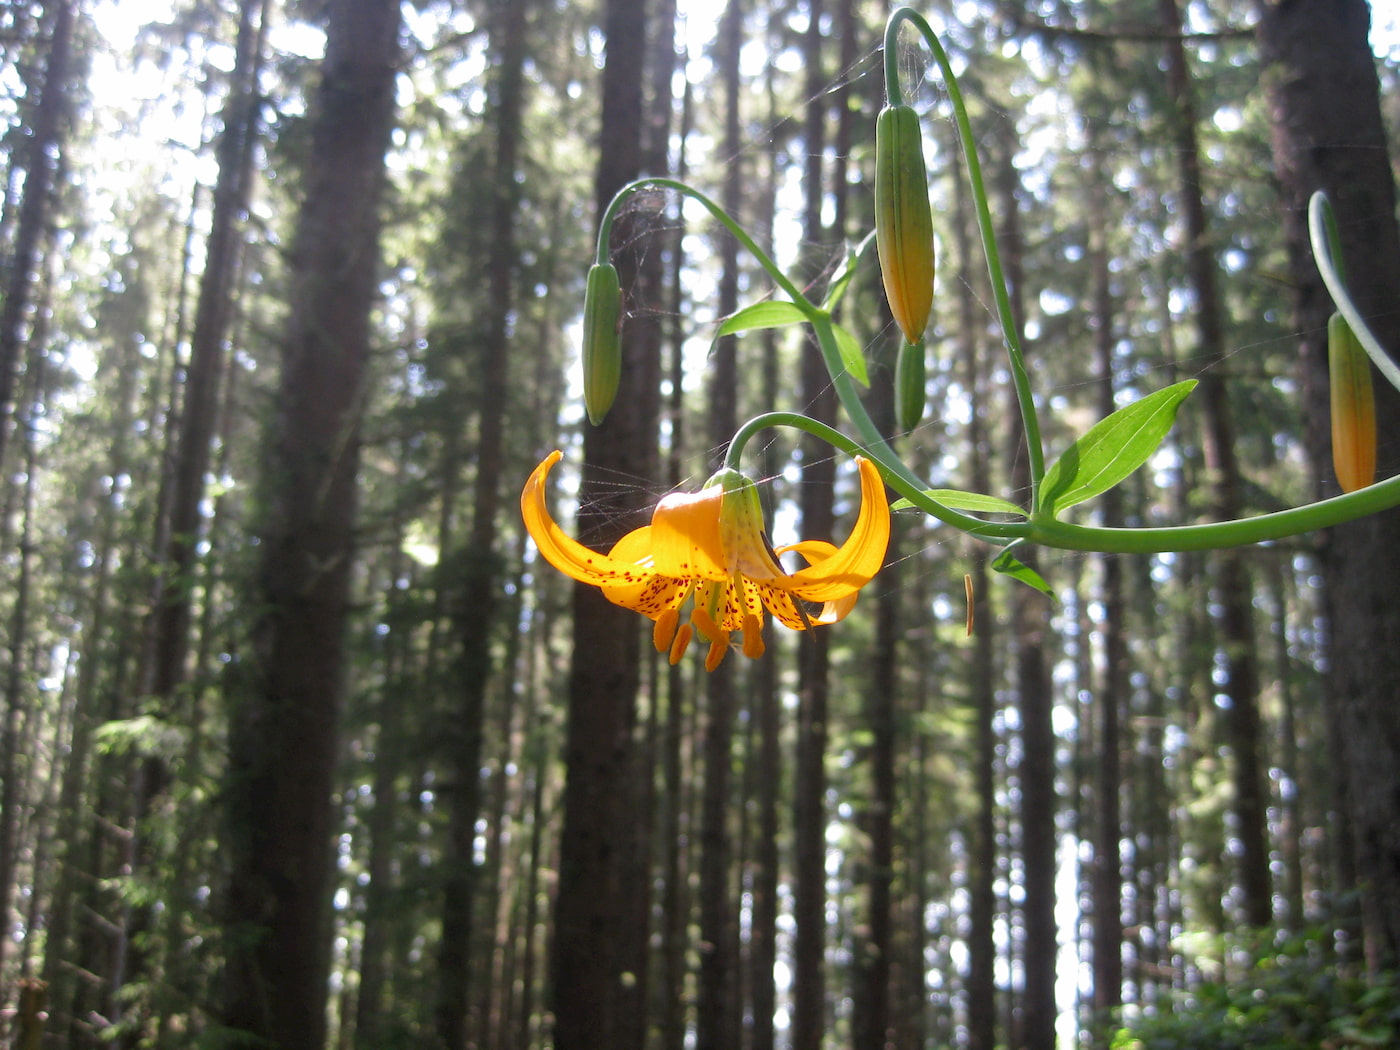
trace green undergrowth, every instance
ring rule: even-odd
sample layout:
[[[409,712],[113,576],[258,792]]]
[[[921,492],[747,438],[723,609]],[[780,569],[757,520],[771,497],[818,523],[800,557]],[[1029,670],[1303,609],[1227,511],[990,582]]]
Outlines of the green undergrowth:
[[[1331,947],[1333,931],[1321,928],[1244,953],[1244,966],[1232,966],[1230,978],[1202,981],[1147,1015],[1127,1021],[1113,1039],[1112,1050],[1378,1050],[1400,1047],[1400,975],[1390,972],[1372,978],[1358,968],[1341,965]]]

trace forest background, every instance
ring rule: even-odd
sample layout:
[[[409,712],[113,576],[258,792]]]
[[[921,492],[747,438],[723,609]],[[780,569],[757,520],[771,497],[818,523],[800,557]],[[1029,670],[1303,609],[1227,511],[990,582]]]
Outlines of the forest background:
[[[821,288],[869,226],[884,6],[863,0],[523,0],[121,3],[51,0],[0,9],[6,189],[0,219],[0,719],[0,1010],[14,1047],[661,1048],[1107,1046],[1380,1046],[1400,1037],[1400,795],[1399,686],[1395,518],[1219,555],[1039,554],[1054,601],[991,574],[988,551],[919,516],[898,515],[888,563],[847,621],[813,636],[770,631],[766,658],[670,666],[644,643],[643,623],[537,561],[514,506],[520,484],[550,448],[564,449],[557,510],[587,543],[614,537],[662,494],[708,477],[738,421],[770,407],[829,413],[832,391],[795,329],[714,340],[717,319],[769,293],[768,281],[703,212],[662,191],[638,195],[611,241],[626,293],[624,390],[602,428],[583,421],[578,355],[583,285],[601,205],[638,174],[683,176],[718,200],[806,286]],[[1060,449],[1116,405],[1186,377],[1202,381],[1150,468],[1085,511],[1099,523],[1150,524],[1267,511],[1332,492],[1319,297],[1296,229],[1300,199],[1332,191],[1348,244],[1374,240],[1348,267],[1380,331],[1400,346],[1393,165],[1400,92],[1396,11],[1351,0],[930,1],[971,109],[1049,445]],[[922,423],[896,439],[934,484],[1017,496],[1025,460],[945,93],[912,40],[899,60],[924,122],[940,256]],[[774,431],[753,447],[779,542],[846,534],[855,486],[843,459]],[[871,364],[871,413],[894,433],[891,371],[898,338],[867,256],[841,310]],[[1393,402],[1382,396],[1382,470],[1400,460]],[[1300,83],[1328,140],[1304,146]],[[1371,165],[1338,177],[1335,152]]]

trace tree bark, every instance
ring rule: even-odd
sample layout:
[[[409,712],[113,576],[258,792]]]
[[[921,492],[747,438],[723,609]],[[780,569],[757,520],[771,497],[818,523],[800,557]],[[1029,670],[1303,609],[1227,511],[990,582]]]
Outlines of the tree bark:
[[[228,874],[224,1024],[281,1050],[320,1050],[325,1040],[333,777],[337,759],[337,726],[346,675],[345,631],[354,558],[360,420],[367,387],[370,306],[374,300],[384,162],[393,120],[400,6],[395,0],[338,0],[328,8],[327,41],[306,169],[306,192],[291,253],[292,292],[267,478],[258,585],[262,611],[254,633],[254,679],[231,697],[227,815]]]
[[[740,1019],[733,1008],[737,960],[731,954],[731,926],[737,926],[730,890],[731,857],[729,815],[732,808],[731,763],[735,701],[734,660],[729,658],[707,677],[705,687],[708,718],[705,731],[699,899],[700,911],[700,960],[696,1017],[696,1045],[699,1050],[727,1050],[738,1042]],[[739,61],[743,38],[744,4],[739,0],[729,0],[721,21],[718,48],[719,72],[725,91],[724,154],[732,159],[725,169],[722,193],[724,208],[735,216],[742,205],[742,154],[740,138],[740,100]],[[738,423],[736,336],[719,338],[712,353],[707,397],[709,404],[709,447],[721,457]],[[739,262],[737,241],[726,232],[721,235],[717,310],[720,317],[732,314],[738,307]]]
[[[490,31],[495,79],[493,115],[494,162],[492,226],[486,268],[491,297],[485,335],[477,348],[477,373],[480,385],[472,524],[451,611],[458,647],[451,677],[458,709],[444,731],[446,759],[452,772],[451,790],[447,793],[449,827],[444,859],[442,926],[438,949],[438,981],[435,1017],[437,1037],[444,1050],[460,1050],[467,1042],[473,936],[473,900],[476,890],[475,836],[481,805],[481,769],[486,690],[493,674],[491,643],[500,586],[500,559],[496,551],[503,448],[503,427],[508,397],[509,323],[515,300],[515,218],[519,205],[518,156],[522,122],[527,23],[531,5],[523,0],[501,0],[493,5]]]
[[[1241,477],[1234,445],[1234,424],[1221,366],[1225,359],[1224,313],[1219,296],[1214,244],[1206,214],[1194,99],[1181,31],[1182,21],[1177,0],[1159,0],[1166,31],[1166,69],[1180,179],[1180,201],[1184,212],[1188,279],[1195,298],[1193,313],[1198,338],[1199,396],[1205,416],[1204,449],[1213,512],[1220,521],[1237,518],[1242,514]],[[1260,756],[1259,671],[1252,608],[1252,585],[1242,551],[1231,549],[1216,555],[1216,595],[1221,607],[1218,626],[1227,676],[1221,690],[1230,698],[1225,717],[1231,751],[1236,825],[1234,832],[1241,844],[1240,871],[1243,917],[1250,926],[1265,927],[1272,917],[1267,830],[1267,796]]]
[[[1260,0],[1258,32],[1271,112],[1273,151],[1282,201],[1308,419],[1314,421],[1310,444],[1319,476],[1330,476],[1325,322],[1332,309],[1311,257],[1306,234],[1306,205],[1313,191],[1326,191],[1338,217],[1340,250],[1348,264],[1349,290],[1383,345],[1394,355],[1400,344],[1400,317],[1392,308],[1400,279],[1400,236],[1397,232],[1395,181],[1389,165],[1374,59],[1369,46],[1369,7],[1363,0]],[[1342,778],[1353,832],[1368,964],[1376,968],[1400,964],[1400,721],[1395,716],[1395,696],[1400,690],[1400,609],[1393,597],[1400,574],[1400,511],[1392,510],[1332,530],[1320,542],[1330,631],[1326,702],[1339,746],[1332,765]],[[1375,385],[1380,476],[1392,475],[1400,465],[1400,395],[1382,380]]]
[[[791,1018],[792,1050],[818,1050],[822,1046],[826,1016],[824,957],[825,945],[825,758],[829,688],[829,639],[823,631],[804,632],[799,649],[799,699],[794,790],[794,918],[793,1001]],[[823,243],[824,154],[827,114],[821,58],[823,2],[808,0],[808,22],[803,45],[806,80],[804,203],[804,238],[811,247]],[[804,537],[830,537],[833,523],[834,458],[828,445],[804,434],[801,444],[802,459],[801,516]],[[811,417],[830,422],[835,414],[834,393],[818,349],[809,337],[804,345],[801,369],[801,388],[804,407]]]
[[[268,0],[241,0],[233,72],[222,114],[222,134],[216,150],[218,173],[214,187],[205,262],[199,285],[177,440],[170,456],[174,463],[168,517],[156,544],[161,556],[160,575],[153,603],[152,649],[140,691],[161,697],[168,704],[184,677],[191,618],[194,564],[199,541],[200,515],[224,364],[224,344],[233,312],[232,292],[238,257],[237,219],[247,204],[259,101],[257,86]]]
[[[622,869],[631,855],[624,799],[628,796],[636,695],[639,683],[639,617],[608,602],[596,588],[577,583],[573,593],[573,656],[569,674],[564,809],[551,970],[556,1050],[585,1050],[616,1045],[623,982],[619,961]],[[577,531],[591,542],[608,546],[641,518],[642,492],[626,492],[619,507],[616,478],[654,477],[660,364],[638,338],[635,323],[624,325],[622,377],[617,400],[601,426],[586,428]],[[616,191],[640,174],[647,8],[644,0],[608,0],[605,25],[606,51],[602,82],[602,122],[595,200],[599,218]],[[638,256],[631,250],[613,254],[625,294],[635,288]],[[625,220],[615,227],[614,244],[631,244],[638,230]]]
[[[895,870],[894,827],[897,799],[900,639],[902,632],[900,601],[904,591],[892,585],[876,595],[876,635],[871,654],[871,679],[866,687],[864,714],[871,741],[868,751],[869,793],[862,824],[869,843],[864,892],[866,938],[859,948],[853,993],[853,1046],[862,1050],[878,1050],[899,1045],[895,1038],[891,1008],[891,979],[894,959],[893,892]],[[893,383],[885,380],[872,395],[872,416],[886,435],[894,430]],[[902,526],[895,526],[885,560],[887,568],[898,562]]]
[[[58,0],[52,5],[53,19],[43,80],[30,124],[23,196],[20,206],[13,248],[6,273],[3,302],[0,306],[0,464],[3,464],[11,423],[16,376],[26,339],[25,331],[32,300],[41,241],[47,223],[53,188],[60,166],[75,16],[75,0]]]
[[[27,782],[34,771],[26,768],[21,776],[22,720],[28,722],[26,698],[26,651],[30,646],[30,613],[34,574],[35,491],[37,483],[38,441],[35,424],[46,395],[44,359],[38,356],[32,374],[32,397],[24,428],[24,480],[20,500],[20,526],[19,561],[8,630],[7,663],[4,679],[4,719],[0,731],[0,1005],[6,1001],[3,980],[6,953],[12,938],[11,904],[14,890],[21,828],[20,809],[26,807]]]
[[[992,1050],[996,1045],[995,929],[997,864],[996,817],[996,640],[999,626],[992,612],[987,555],[979,553],[971,568],[975,627],[969,677],[970,702],[974,711],[974,791],[977,809],[972,822],[969,886],[968,969],[966,979],[969,1050]],[[991,492],[991,451],[983,421],[988,412],[983,357],[977,336],[980,328],[977,292],[980,262],[975,262],[970,226],[973,220],[967,186],[963,178],[954,178],[953,233],[961,279],[957,281],[958,299],[957,353],[964,366],[963,381],[974,405],[968,424],[969,489],[975,492]]]
[[[757,832],[752,855],[752,921],[749,948],[749,1007],[752,1015],[751,1050],[774,1050],[776,995],[774,971],[777,955],[778,885],[779,879],[779,800],[782,784],[781,718],[777,660],[771,657],[758,663],[752,684],[753,704],[757,718],[759,767],[762,771],[757,794]],[[761,374],[762,404],[776,404],[779,390],[778,341],[772,329],[761,333]],[[771,157],[765,173],[762,200],[763,226],[768,244],[772,246],[779,168],[777,160]],[[776,443],[766,442],[760,454],[762,476],[775,476],[781,470]]]
[[[1101,558],[1100,600],[1102,604],[1103,673],[1097,697],[1093,784],[1094,822],[1092,936],[1094,1033],[1097,1046],[1107,1046],[1113,1029],[1113,1013],[1122,1003],[1123,962],[1121,827],[1121,716],[1128,698],[1128,659],[1124,620],[1125,606],[1122,558],[1112,555]],[[1101,155],[1091,144],[1090,235],[1097,407],[1098,418],[1106,418],[1115,410],[1113,349],[1116,342],[1107,240],[1108,219],[1104,194],[1105,179],[1097,160]],[[1113,487],[1099,496],[1100,519],[1107,526],[1121,526],[1123,496],[1120,487]]]
[[[1056,1013],[1054,988],[1058,949],[1055,918],[1056,832],[1055,738],[1052,719],[1053,702],[1045,651],[1048,620],[1044,597],[1022,585],[1011,587],[1011,620],[1014,650],[1014,677],[1020,712],[1023,754],[1019,770],[1021,845],[1024,874],[1023,937],[1022,954],[1025,984],[1021,1005],[1019,1038],[1013,1034],[1009,1044],[1031,1050],[1054,1050]],[[1012,145],[1007,143],[998,166],[997,187],[1003,214],[1001,254],[1010,290],[1015,326],[1024,331],[1023,245],[1019,212],[1020,185]],[[1029,488],[1030,477],[1020,413],[1014,390],[1008,390],[1009,442],[1012,490],[1020,494]],[[1035,569],[1032,551],[1019,556],[1028,567]]]

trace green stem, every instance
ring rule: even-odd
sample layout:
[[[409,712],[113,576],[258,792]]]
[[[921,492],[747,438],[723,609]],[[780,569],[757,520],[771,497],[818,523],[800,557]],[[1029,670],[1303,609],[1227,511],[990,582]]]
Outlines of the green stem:
[[[887,96],[893,105],[902,97],[894,58],[899,24],[907,20],[922,34],[940,69],[953,109],[966,164],[979,228],[1024,428],[1031,482],[1031,506],[1036,505],[1039,487],[1045,471],[1043,445],[1020,337],[1000,259],[986,191],[970,120],[959,85],[946,52],[926,20],[913,8],[901,6],[888,17],[885,39],[885,72]]]
[[[724,466],[738,471],[745,445],[758,432],[769,427],[786,426],[801,430],[852,456],[864,456],[877,464],[889,486],[922,511],[973,536],[999,545],[1026,534],[1030,525],[1025,522],[987,522],[954,510],[928,496],[923,483],[882,440],[869,448],[826,424],[800,413],[776,411],[754,417],[742,425],[731,440]]]
[[[685,183],[665,177],[645,177],[626,184],[614,195],[600,223],[595,258],[599,263],[608,261],[611,231],[625,201],[634,193],[647,188],[668,189],[696,200],[733,235],[740,244],[769,275],[783,292],[808,316],[822,313],[782,271],[774,261],[726,211],[710,198]]]
[[[1322,278],[1338,309],[1377,368],[1393,387],[1400,390],[1400,370],[1373,334],[1348,292],[1343,278],[1335,217],[1326,195],[1319,191],[1313,194],[1309,204],[1309,232],[1315,260]]]
[[[1060,549],[1131,554],[1218,549],[1276,540],[1323,528],[1334,526],[1400,505],[1400,475],[1359,490],[1296,508],[1242,519],[1186,526],[1117,528],[1079,526],[1059,521],[1031,521],[1025,537],[1029,542]]]
[[[1278,540],[1343,523],[1400,505],[1400,475],[1363,489],[1300,507],[1243,519],[1183,526],[1118,528],[1086,526],[1050,519],[1010,522],[989,522],[955,511],[929,496],[919,478],[913,474],[883,440],[868,447],[825,424],[796,412],[769,412],[749,420],[734,435],[724,465],[738,470],[745,444],[758,432],[772,426],[788,426],[807,432],[849,455],[865,455],[880,467],[887,484],[918,509],[981,540],[1000,546],[1016,539],[1046,547],[1114,554],[1145,554],[1218,549]]]

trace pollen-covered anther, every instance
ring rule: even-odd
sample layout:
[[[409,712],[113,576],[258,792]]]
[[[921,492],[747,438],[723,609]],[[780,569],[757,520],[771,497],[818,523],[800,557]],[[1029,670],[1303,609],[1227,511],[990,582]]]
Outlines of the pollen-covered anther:
[[[700,634],[713,644],[728,645],[727,633],[723,631],[715,621],[707,609],[697,603],[693,610],[691,620]]]
[[[760,617],[750,613],[745,615],[742,630],[743,641],[742,650],[745,656],[752,659],[760,658],[765,653],[765,645],[762,635],[762,623]]]
[[[693,635],[693,628],[690,623],[680,625],[670,646],[668,658],[670,664],[674,666],[679,663],[687,649]]]
[[[713,672],[723,660],[729,646],[728,639],[726,638],[720,641],[712,641],[709,651],[706,658],[705,667],[707,672]]]
[[[679,610],[675,608],[668,608],[660,613],[654,624],[653,635],[653,642],[655,649],[659,652],[666,652],[671,649],[676,638],[679,619]]]

